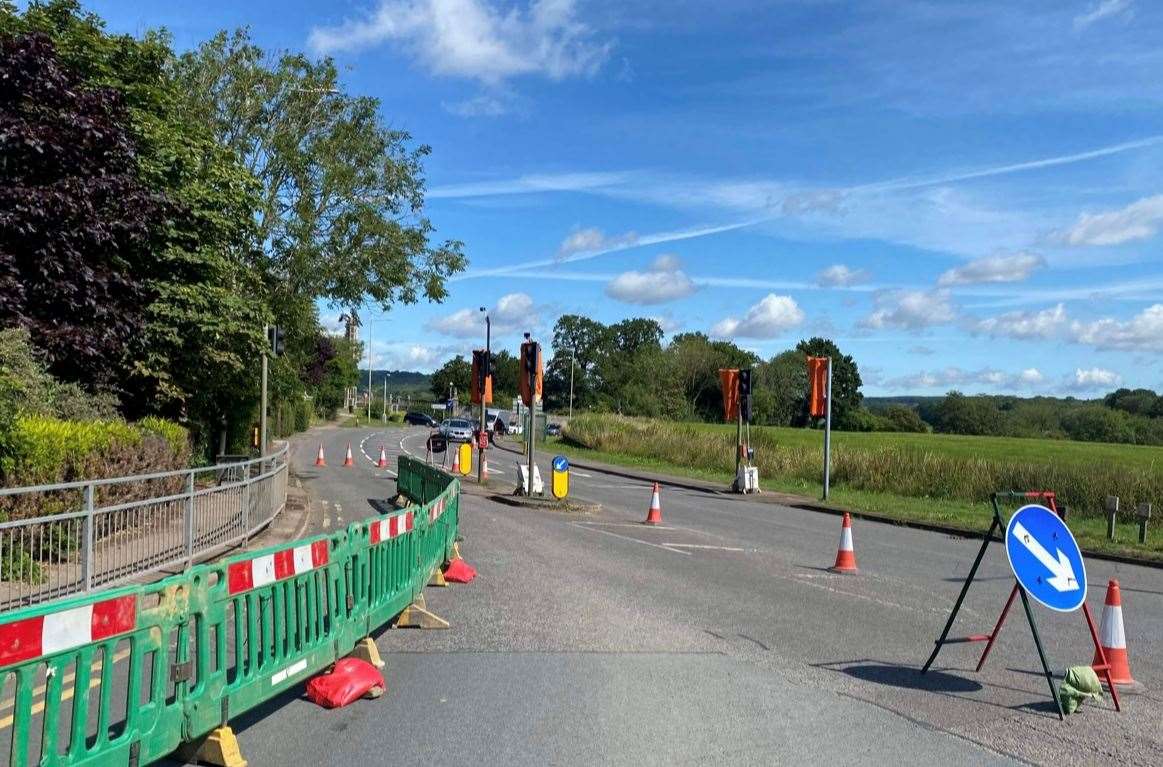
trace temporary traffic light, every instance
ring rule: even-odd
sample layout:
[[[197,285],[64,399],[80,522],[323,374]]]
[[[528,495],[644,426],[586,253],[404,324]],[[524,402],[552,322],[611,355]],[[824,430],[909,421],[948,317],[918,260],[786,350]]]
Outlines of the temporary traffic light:
[[[739,413],[739,369],[719,369],[724,409],[724,417],[727,422],[735,421]]]
[[[482,401],[482,391],[484,403],[489,405],[493,400],[491,366],[488,352],[484,350],[474,350],[473,354],[471,378],[471,403],[480,405]]]
[[[744,422],[749,423],[751,419],[752,403],[751,391],[752,393],[751,369],[741,369],[738,374],[739,406],[741,410],[741,415]]]
[[[827,399],[828,357],[816,357],[808,356],[807,360],[810,389],[809,394],[809,416],[814,417],[825,417],[827,410]]]
[[[540,400],[542,395],[543,383],[543,371],[540,345],[534,341],[530,340],[522,343],[521,350],[521,367],[522,371],[519,380],[520,396],[526,406],[532,407],[535,399]],[[531,390],[530,381],[531,376],[533,385]]]

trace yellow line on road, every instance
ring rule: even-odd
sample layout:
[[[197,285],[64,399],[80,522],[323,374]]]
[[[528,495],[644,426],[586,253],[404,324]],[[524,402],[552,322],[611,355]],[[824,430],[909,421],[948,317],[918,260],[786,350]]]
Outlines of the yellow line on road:
[[[123,650],[113,655],[112,660],[115,664],[126,658],[132,653],[128,650]],[[15,692],[11,698],[4,700],[0,705],[0,711],[12,708],[15,702]],[[33,698],[43,696],[47,687],[47,683],[33,689]],[[91,666],[91,673],[99,674],[102,667],[102,660],[94,660]],[[62,685],[66,685],[74,681],[76,676],[76,672],[71,672],[62,679]],[[12,720],[11,716],[6,719],[0,721],[0,729],[11,725]],[[43,709],[43,704],[39,704],[39,708],[34,706],[33,714]],[[91,687],[99,683],[99,677],[91,680]],[[63,696],[62,700],[73,695],[71,686],[67,696]]]

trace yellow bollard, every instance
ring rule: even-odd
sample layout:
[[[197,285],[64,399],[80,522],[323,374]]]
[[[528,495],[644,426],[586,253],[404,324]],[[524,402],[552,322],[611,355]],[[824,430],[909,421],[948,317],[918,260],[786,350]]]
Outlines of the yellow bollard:
[[[459,469],[462,475],[466,476],[470,474],[472,469],[471,465],[472,461],[472,445],[469,443],[462,443],[459,447]]]

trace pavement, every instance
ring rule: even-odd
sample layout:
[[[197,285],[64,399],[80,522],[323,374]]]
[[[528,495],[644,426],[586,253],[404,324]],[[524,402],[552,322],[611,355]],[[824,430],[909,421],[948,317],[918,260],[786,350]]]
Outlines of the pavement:
[[[1098,619],[1108,578],[1120,579],[1131,667],[1142,688],[1123,694],[1123,713],[1115,713],[1109,699],[1059,722],[1022,613],[1013,612],[983,672],[973,672],[981,645],[949,645],[928,675],[919,674],[978,549],[973,540],[865,520],[853,528],[859,575],[829,574],[839,536],[839,520],[831,515],[688,488],[663,487],[663,525],[643,527],[651,483],[590,470],[573,472],[570,497],[602,506],[588,515],[502,505],[487,496],[515,486],[515,457],[493,450],[490,493],[466,480],[461,506],[462,552],[480,573],[472,585],[426,590],[429,608],[452,623],[449,631],[384,630],[376,638],[385,659],[388,695],[326,712],[293,693],[232,721],[250,764],[358,764],[462,759],[480,764],[678,764],[712,759],[731,764],[1001,763],[1157,765],[1163,763],[1163,586],[1158,569],[1088,559],[1088,602]],[[426,430],[409,427],[317,429],[292,439],[291,464],[320,511],[308,524],[322,530],[373,514],[371,503],[395,493],[394,471],[374,467],[381,442],[393,467],[399,454],[422,455]],[[1001,547],[991,547],[953,633],[983,633],[990,630],[1013,582]],[[1093,651],[1082,616],[1034,609],[1053,669],[1089,663]],[[319,442],[324,444],[328,467],[312,466]],[[340,466],[350,441],[357,466]],[[548,481],[548,455],[539,466]]]

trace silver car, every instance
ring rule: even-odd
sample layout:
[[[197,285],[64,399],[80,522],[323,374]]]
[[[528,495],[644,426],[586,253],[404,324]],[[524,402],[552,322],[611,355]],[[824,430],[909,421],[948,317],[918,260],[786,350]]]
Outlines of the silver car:
[[[464,419],[448,419],[441,424],[440,433],[450,441],[471,442],[473,434],[473,427],[472,423]]]

